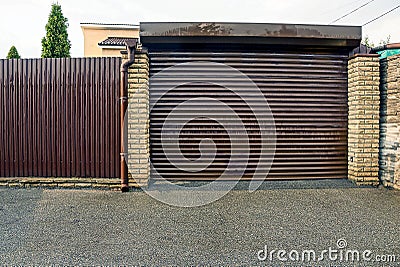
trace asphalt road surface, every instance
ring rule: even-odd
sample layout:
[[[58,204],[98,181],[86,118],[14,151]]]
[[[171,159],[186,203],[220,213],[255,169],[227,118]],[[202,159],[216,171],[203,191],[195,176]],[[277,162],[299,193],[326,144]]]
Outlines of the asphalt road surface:
[[[400,266],[400,191],[368,187],[359,188],[344,180],[333,181],[266,182],[259,191],[251,193],[245,190],[246,184],[230,192],[221,199],[208,205],[194,208],[182,208],[170,206],[157,201],[141,191],[125,193],[106,191],[84,190],[30,189],[0,188],[0,265],[145,265],[149,266],[182,265],[234,265],[245,266],[252,265],[281,266]],[[335,253],[329,259],[328,252],[318,261],[323,250],[337,250],[337,257],[348,250],[357,251],[361,254],[367,251],[367,259],[334,259]],[[377,262],[376,255],[388,261],[391,255],[396,255],[395,262]],[[316,251],[316,261],[309,261],[307,257],[310,250]]]

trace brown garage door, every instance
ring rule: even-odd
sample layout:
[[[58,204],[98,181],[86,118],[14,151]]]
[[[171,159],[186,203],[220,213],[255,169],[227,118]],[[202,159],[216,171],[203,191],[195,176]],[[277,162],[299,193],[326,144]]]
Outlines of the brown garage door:
[[[214,70],[212,64],[208,67],[193,67],[200,61],[223,63],[236,69],[247,75],[259,88],[268,102],[275,120],[276,134],[276,149],[272,166],[266,179],[305,179],[346,178],[347,171],[347,54],[343,52],[299,49],[290,51],[220,51],[216,52],[201,50],[192,51],[167,49],[149,50],[151,77],[165,69],[180,63],[193,62],[192,68],[179,68],[164,79],[158,79],[150,83],[150,100],[152,108],[150,118],[151,161],[155,170],[165,178],[172,180],[214,180],[224,172],[234,149],[241,149],[232,146],[227,129],[219,122],[209,118],[209,114],[217,114],[221,111],[206,100],[211,98],[225,103],[237,113],[245,125],[250,144],[249,159],[245,163],[245,172],[240,174],[243,179],[251,179],[257,167],[263,173],[268,173],[268,166],[263,166],[262,157],[271,155],[263,155],[260,146],[260,131],[251,109],[263,103],[260,99],[254,98],[250,107],[236,95],[227,89],[212,83],[190,83],[190,76],[202,74],[220,79],[228,79],[235,86],[240,88],[241,79],[217,76],[222,74]],[[165,120],[178,105],[182,109],[182,103],[194,98],[197,100],[187,102],[181,114],[183,120],[189,120],[183,129],[178,131],[173,120]],[[201,156],[212,163],[206,168],[196,169],[196,166],[178,166],[176,161],[183,155],[184,162],[192,160],[192,164],[199,164],[198,160]],[[205,138],[213,139],[214,147],[202,147],[200,141]],[[182,81],[181,85],[171,90],[171,80]],[[178,149],[169,143],[179,142]],[[239,126],[232,123],[229,128],[234,129]],[[216,155],[210,152],[216,148]]]

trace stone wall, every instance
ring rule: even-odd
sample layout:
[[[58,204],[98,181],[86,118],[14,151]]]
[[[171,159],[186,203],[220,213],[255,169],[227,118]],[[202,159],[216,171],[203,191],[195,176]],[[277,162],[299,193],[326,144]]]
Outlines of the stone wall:
[[[150,173],[150,159],[149,136],[149,58],[146,50],[137,50],[135,53],[135,61],[133,65],[131,65],[128,71],[128,93],[129,103],[127,111],[128,133],[128,161],[127,161],[129,177],[129,186],[146,186],[148,182]]]
[[[400,189],[400,136],[399,131],[400,127],[399,123],[400,94],[399,90],[400,86],[400,55],[396,55],[381,60],[380,73],[381,78],[380,83],[381,100],[380,117],[380,156],[379,160],[380,172],[380,179],[385,186],[391,186]]]
[[[379,59],[378,55],[356,55],[349,59],[348,68],[348,104],[349,108],[348,119],[348,178],[357,184],[362,185],[379,185],[379,180],[378,173],[379,169],[378,165],[379,145],[379,107],[380,103],[379,86]]]
[[[89,188],[113,190],[120,190],[121,186],[121,180],[118,178],[65,178],[43,177],[37,177],[31,178],[23,177],[19,178],[17,177],[9,177],[7,178],[0,178],[0,186],[15,187],[24,187],[28,188],[35,187],[58,188]]]

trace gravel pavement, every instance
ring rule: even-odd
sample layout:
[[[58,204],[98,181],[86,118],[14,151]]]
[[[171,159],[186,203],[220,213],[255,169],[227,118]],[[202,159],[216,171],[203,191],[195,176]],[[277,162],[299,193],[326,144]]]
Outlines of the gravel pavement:
[[[281,266],[400,266],[400,191],[368,187],[355,187],[346,180],[330,181],[317,181],[266,182],[260,190],[249,194],[244,183],[213,204],[195,208],[179,208],[160,203],[141,191],[126,193],[90,190],[20,189],[0,188],[0,265],[91,265],[144,265],[148,266],[183,265],[234,265],[245,266],[252,265]],[[358,261],[325,261],[319,262],[278,260],[276,252],[271,262],[268,258],[263,261],[257,258],[264,256],[263,249],[267,246],[268,253],[272,250],[299,251],[314,250],[318,253],[330,247],[337,249],[339,239],[344,239],[348,249],[361,251],[371,250],[374,256],[397,255],[397,261],[389,263]]]

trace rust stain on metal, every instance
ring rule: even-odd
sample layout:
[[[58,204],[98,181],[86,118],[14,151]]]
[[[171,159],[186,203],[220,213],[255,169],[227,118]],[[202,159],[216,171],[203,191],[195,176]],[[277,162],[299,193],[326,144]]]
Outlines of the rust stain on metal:
[[[231,32],[233,30],[222,25],[215,23],[197,23],[189,26],[181,27],[172,29],[166,32],[160,34],[165,36],[172,35],[205,35],[209,36],[229,35]]]

